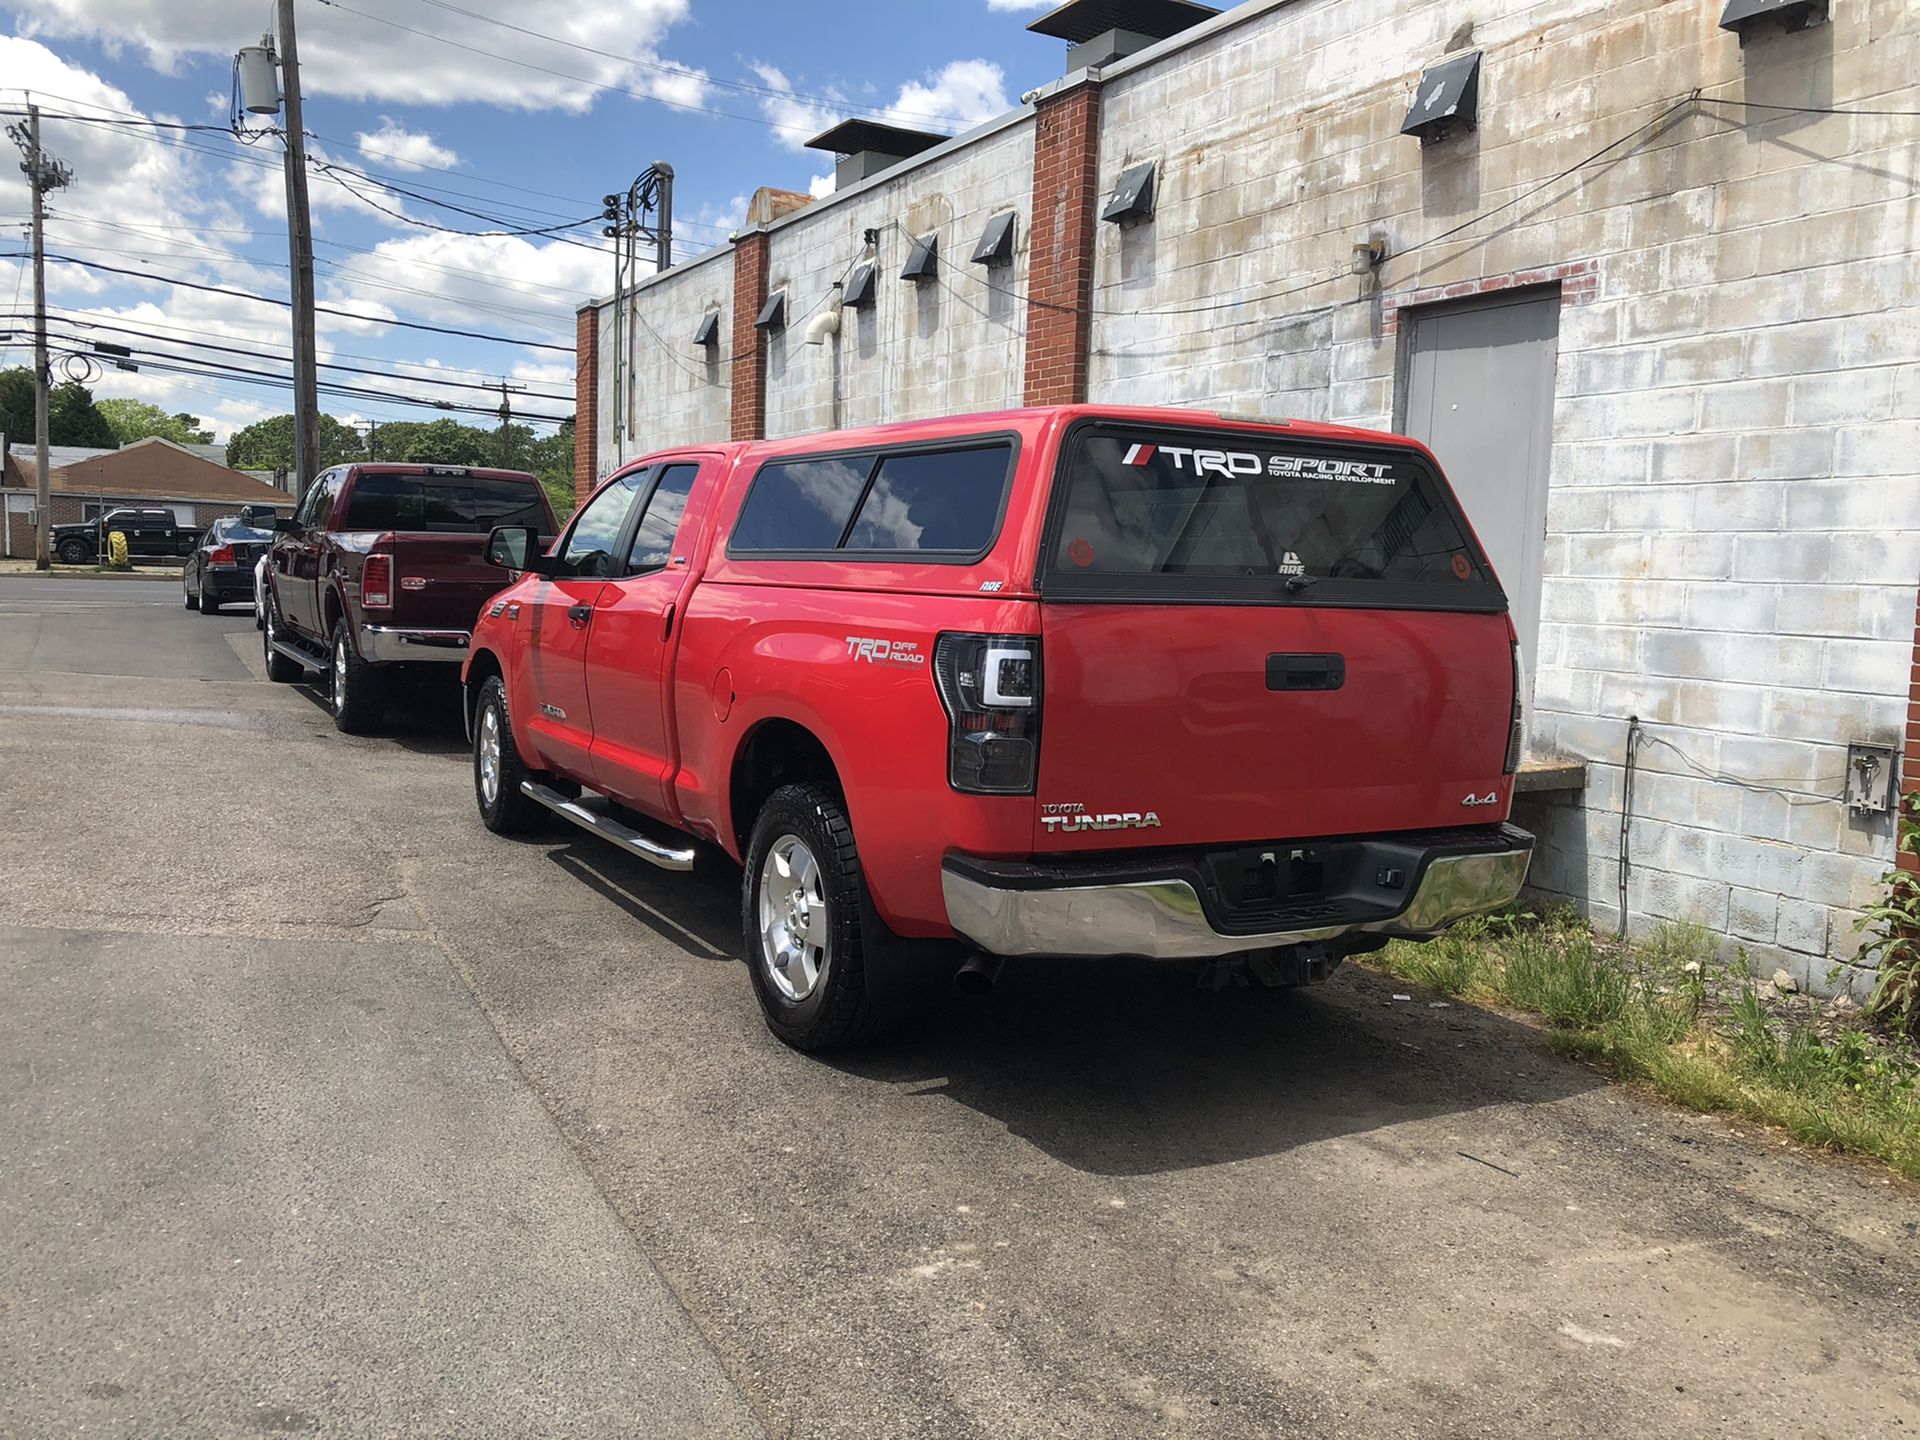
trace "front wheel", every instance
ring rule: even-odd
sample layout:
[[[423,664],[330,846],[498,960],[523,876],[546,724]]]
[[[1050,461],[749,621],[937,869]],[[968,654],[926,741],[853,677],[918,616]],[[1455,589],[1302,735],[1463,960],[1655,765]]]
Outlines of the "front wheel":
[[[840,796],[822,785],[806,783],[781,787],[768,799],[757,820],[747,852],[742,894],[743,928],[747,962],[766,1023],[778,1038],[800,1050],[820,1052],[873,1039],[881,1021],[868,994],[865,968],[872,916],[850,822]]]
[[[484,825],[496,834],[522,833],[534,827],[544,808],[523,794],[519,786],[530,776],[513,740],[503,679],[490,675],[483,683],[475,703],[473,731],[474,742],[473,761],[476,801]]]
[[[90,557],[89,549],[82,540],[69,540],[61,543],[57,550],[58,556],[65,564],[78,565],[86,563]]]
[[[275,648],[278,636],[277,607],[269,591],[262,623],[265,674],[270,681],[277,683],[289,683],[298,679],[304,672],[304,667]]]

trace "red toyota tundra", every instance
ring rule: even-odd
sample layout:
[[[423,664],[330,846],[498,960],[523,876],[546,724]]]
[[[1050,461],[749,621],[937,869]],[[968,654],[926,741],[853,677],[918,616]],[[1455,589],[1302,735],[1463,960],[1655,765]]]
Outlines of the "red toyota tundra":
[[[481,615],[463,671],[479,812],[493,831],[517,831],[549,810],[666,869],[690,869],[700,839],[742,864],[745,957],[768,1024],[786,1042],[815,1051],[871,1036],[890,1015],[903,980],[935,969],[985,987],[1007,957],[1132,956],[1241,965],[1265,984],[1303,984],[1392,936],[1419,939],[1513,899],[1525,877],[1532,837],[1506,823],[1521,744],[1519,664],[1504,593],[1430,452],[1405,437],[1313,424],[1259,422],[1188,411],[1071,406],[952,418],[840,433],[666,451],[622,468],[597,491],[547,552],[530,526],[495,529],[487,554],[519,577]]]

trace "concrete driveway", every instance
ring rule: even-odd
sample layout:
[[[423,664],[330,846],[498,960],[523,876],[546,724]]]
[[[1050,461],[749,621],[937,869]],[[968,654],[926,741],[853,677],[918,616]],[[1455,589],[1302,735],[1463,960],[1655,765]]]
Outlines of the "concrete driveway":
[[[191,615],[167,587],[0,577],[0,1235],[0,1435],[891,1436],[1885,1436],[1920,1428],[1920,1202],[1873,1171],[1803,1158],[1732,1124],[1661,1109],[1547,1054],[1526,1028],[1458,1006],[1435,1008],[1352,966],[1312,993],[1205,996],[1165,985],[1146,965],[1012,967],[990,1001],[954,1004],[879,1051],[827,1064],[785,1051],[760,1026],[738,958],[737,875],[721,863],[672,877],[564,830],[515,843],[479,828],[457,714],[428,694],[382,739],[340,737],[309,690],[264,682],[250,617]]]

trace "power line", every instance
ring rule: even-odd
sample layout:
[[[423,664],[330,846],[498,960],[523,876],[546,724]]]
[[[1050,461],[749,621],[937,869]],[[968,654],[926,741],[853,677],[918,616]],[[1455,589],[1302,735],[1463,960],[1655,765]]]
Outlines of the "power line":
[[[151,342],[281,363],[291,363],[288,356],[262,353],[259,349],[163,335],[123,325],[106,325],[62,316],[49,317],[64,325],[79,329],[101,329]],[[490,393],[497,390],[499,382],[483,383],[349,365],[331,361],[317,361],[317,367],[394,381]],[[533,398],[571,404],[575,396],[528,389],[523,392]],[[28,318],[28,313],[16,310],[0,313],[0,317],[17,320]],[[154,357],[161,359],[194,359],[156,350]],[[84,336],[67,337],[75,344],[91,344]]]
[[[325,306],[316,306],[316,312],[355,321],[440,334],[573,355],[576,347],[463,329],[358,313]],[[70,256],[49,253],[47,258],[93,270],[247,300],[286,308],[290,302],[245,291],[89,261]],[[25,252],[0,252],[0,259],[20,258]]]

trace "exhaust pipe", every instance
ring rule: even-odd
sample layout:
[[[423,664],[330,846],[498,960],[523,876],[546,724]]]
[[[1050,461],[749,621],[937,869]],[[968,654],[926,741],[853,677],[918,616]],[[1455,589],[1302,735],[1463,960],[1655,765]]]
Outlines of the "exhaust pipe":
[[[1004,957],[972,953],[954,976],[955,987],[963,994],[974,996],[983,996],[989,994],[997,982],[1004,964]]]

